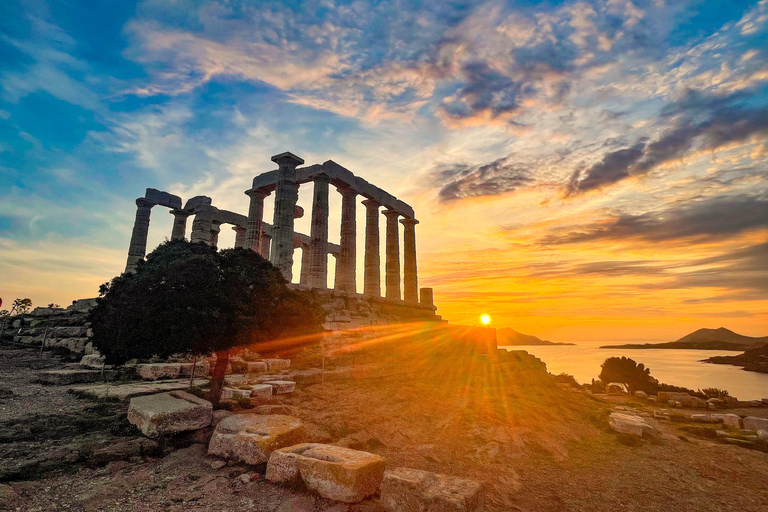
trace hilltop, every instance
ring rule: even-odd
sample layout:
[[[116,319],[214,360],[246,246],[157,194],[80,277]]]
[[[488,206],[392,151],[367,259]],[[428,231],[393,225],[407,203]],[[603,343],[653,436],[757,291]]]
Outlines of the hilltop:
[[[652,344],[630,344],[601,346],[600,348],[658,349],[686,349],[709,350],[721,350],[742,351],[757,347],[768,343],[768,337],[751,337],[738,334],[724,327],[714,329],[702,328],[675,341],[671,342]]]
[[[530,345],[575,345],[572,343],[565,343],[543,340],[535,336],[520,333],[510,328],[502,328],[497,330],[497,340],[499,346]]]

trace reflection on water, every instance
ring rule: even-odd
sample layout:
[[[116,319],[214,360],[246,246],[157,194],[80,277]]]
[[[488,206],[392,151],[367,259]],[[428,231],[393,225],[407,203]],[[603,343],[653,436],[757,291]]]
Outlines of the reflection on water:
[[[739,367],[728,365],[718,365],[699,362],[714,355],[736,355],[740,352],[707,350],[661,349],[599,349],[599,345],[581,344],[570,346],[522,346],[500,347],[510,350],[525,350],[544,361],[549,371],[554,374],[565,373],[572,374],[579,383],[588,383],[599,375],[602,362],[609,357],[626,356],[650,368],[652,376],[664,383],[695,389],[714,387],[728,390],[731,395],[743,400],[750,400],[768,397],[768,374],[744,371]],[[603,342],[601,345],[615,344]]]

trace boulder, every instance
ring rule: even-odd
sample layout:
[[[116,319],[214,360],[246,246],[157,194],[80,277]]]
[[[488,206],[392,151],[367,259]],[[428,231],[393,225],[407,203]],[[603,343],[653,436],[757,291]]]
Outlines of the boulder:
[[[642,399],[647,399],[648,397],[647,393],[641,390],[635,391],[635,396]]]
[[[300,480],[309,488],[325,498],[346,503],[356,503],[375,493],[381,483],[386,463],[382,457],[370,453],[332,445],[313,443],[306,443],[277,450],[271,453],[265,477],[269,480],[280,484]]]
[[[251,386],[252,391],[251,396],[253,398],[268,398],[272,396],[273,392],[273,386],[266,384],[257,384]]]
[[[741,418],[736,414],[711,414],[712,418],[723,422],[725,426],[733,428],[741,428]]]
[[[609,420],[609,424],[616,432],[621,433],[642,436],[646,433],[651,433],[654,429],[641,417],[623,413],[614,412],[610,414]]]
[[[222,420],[217,426],[211,439],[208,450],[208,454],[253,465],[267,462],[271,453],[275,450],[300,443],[305,442],[306,434],[302,422],[296,417],[284,415],[271,415],[243,414],[228,417]]]
[[[269,385],[273,388],[273,394],[286,394],[294,392],[296,383],[292,381],[276,380],[268,381],[263,383]]]
[[[178,378],[181,372],[181,364],[177,363],[148,363],[136,365],[136,373],[141,379],[150,380],[157,380],[163,378],[174,379]]]
[[[751,430],[755,431],[762,430],[768,430],[768,418],[752,417],[746,417],[743,421],[743,428],[747,430]]]
[[[88,355],[84,355],[81,359],[79,363],[81,367],[85,368],[96,369],[100,369],[105,366],[105,357],[97,353],[93,353]]]
[[[478,482],[419,470],[403,468],[385,471],[381,487],[381,496],[380,501],[384,508],[391,512],[424,512],[428,511],[443,512],[479,512],[483,510],[484,494],[482,484]]]
[[[137,397],[131,399],[127,415],[128,421],[138,427],[145,436],[153,438],[165,434],[200,429],[210,425],[212,418],[212,404],[204,400],[183,391],[173,391],[171,392]]]

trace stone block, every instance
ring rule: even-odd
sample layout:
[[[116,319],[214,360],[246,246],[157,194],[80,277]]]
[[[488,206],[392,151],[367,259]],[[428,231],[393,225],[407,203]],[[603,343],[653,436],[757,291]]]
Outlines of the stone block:
[[[711,418],[724,423],[725,426],[733,428],[741,428],[741,419],[739,415],[735,414],[711,414]]]
[[[288,394],[294,392],[295,390],[296,383],[292,381],[275,380],[263,383],[269,385],[273,388],[273,394]]]
[[[180,369],[180,376],[190,376],[194,366],[195,377],[206,377],[210,375],[210,363],[207,361],[199,361],[196,363],[179,363]]]
[[[381,503],[388,512],[481,512],[483,508],[484,498],[484,492],[482,484],[475,481],[444,475],[406,468],[399,468],[385,471],[381,487]]]
[[[139,377],[146,380],[157,380],[162,378],[177,379],[181,372],[181,363],[149,363],[147,364],[140,364],[136,365],[136,372]]]
[[[641,390],[635,391],[635,396],[642,399],[647,399],[648,397],[647,393]]]
[[[268,461],[271,453],[275,450],[304,442],[306,438],[305,430],[301,421],[296,417],[283,415],[268,415],[245,414],[231,416],[222,420],[217,426],[211,439],[208,450],[208,454],[253,465],[264,463]]]
[[[265,477],[272,482],[283,483],[301,480],[309,488],[325,498],[346,503],[356,503],[375,493],[381,483],[385,467],[385,460],[377,455],[344,447],[314,443],[306,443],[277,450],[271,453]]]
[[[230,375],[225,375],[225,383],[230,387],[234,386],[238,386],[247,384],[248,380],[248,376],[243,374],[234,374]]]
[[[256,362],[245,362],[246,370],[247,373],[266,373],[269,369],[267,363],[262,361]]]
[[[212,404],[204,400],[183,391],[174,391],[170,392],[131,398],[127,416],[129,422],[135,425],[148,437],[159,437],[160,435],[204,428],[211,424],[212,416]]]
[[[104,357],[97,353],[93,353],[91,354],[85,355],[80,359],[79,365],[85,368],[98,369],[100,370],[104,364]]]
[[[273,387],[268,384],[257,384],[250,387],[252,388],[251,398],[268,398],[272,396],[273,392]]]
[[[609,420],[609,424],[616,432],[621,433],[641,436],[645,433],[651,433],[654,429],[641,417],[628,414],[615,412],[610,414]]]
[[[278,370],[285,369],[289,368],[291,363],[290,359],[281,359],[275,358],[277,359],[265,359],[264,361],[267,365],[269,371],[273,371]]]
[[[752,417],[746,417],[743,421],[743,428],[747,430],[751,430],[755,431],[762,430],[768,430],[768,418]]]
[[[240,389],[227,387],[223,387],[220,399],[223,400],[231,400],[235,397],[250,398],[252,391],[251,389]]]

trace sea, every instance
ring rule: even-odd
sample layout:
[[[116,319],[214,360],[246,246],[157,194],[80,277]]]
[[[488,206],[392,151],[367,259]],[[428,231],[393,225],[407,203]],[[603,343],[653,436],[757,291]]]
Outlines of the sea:
[[[768,397],[768,374],[745,371],[736,366],[701,362],[706,358],[718,355],[739,355],[734,351],[670,349],[599,349],[603,345],[613,345],[644,342],[625,342],[580,343],[573,345],[515,346],[499,347],[509,350],[524,350],[545,362],[550,373],[556,374],[565,373],[573,375],[579,383],[590,383],[593,378],[597,379],[601,369],[601,365],[607,358],[625,356],[645,365],[651,371],[651,375],[661,382],[693,389],[718,388],[727,390],[730,395],[742,400],[754,400]]]

